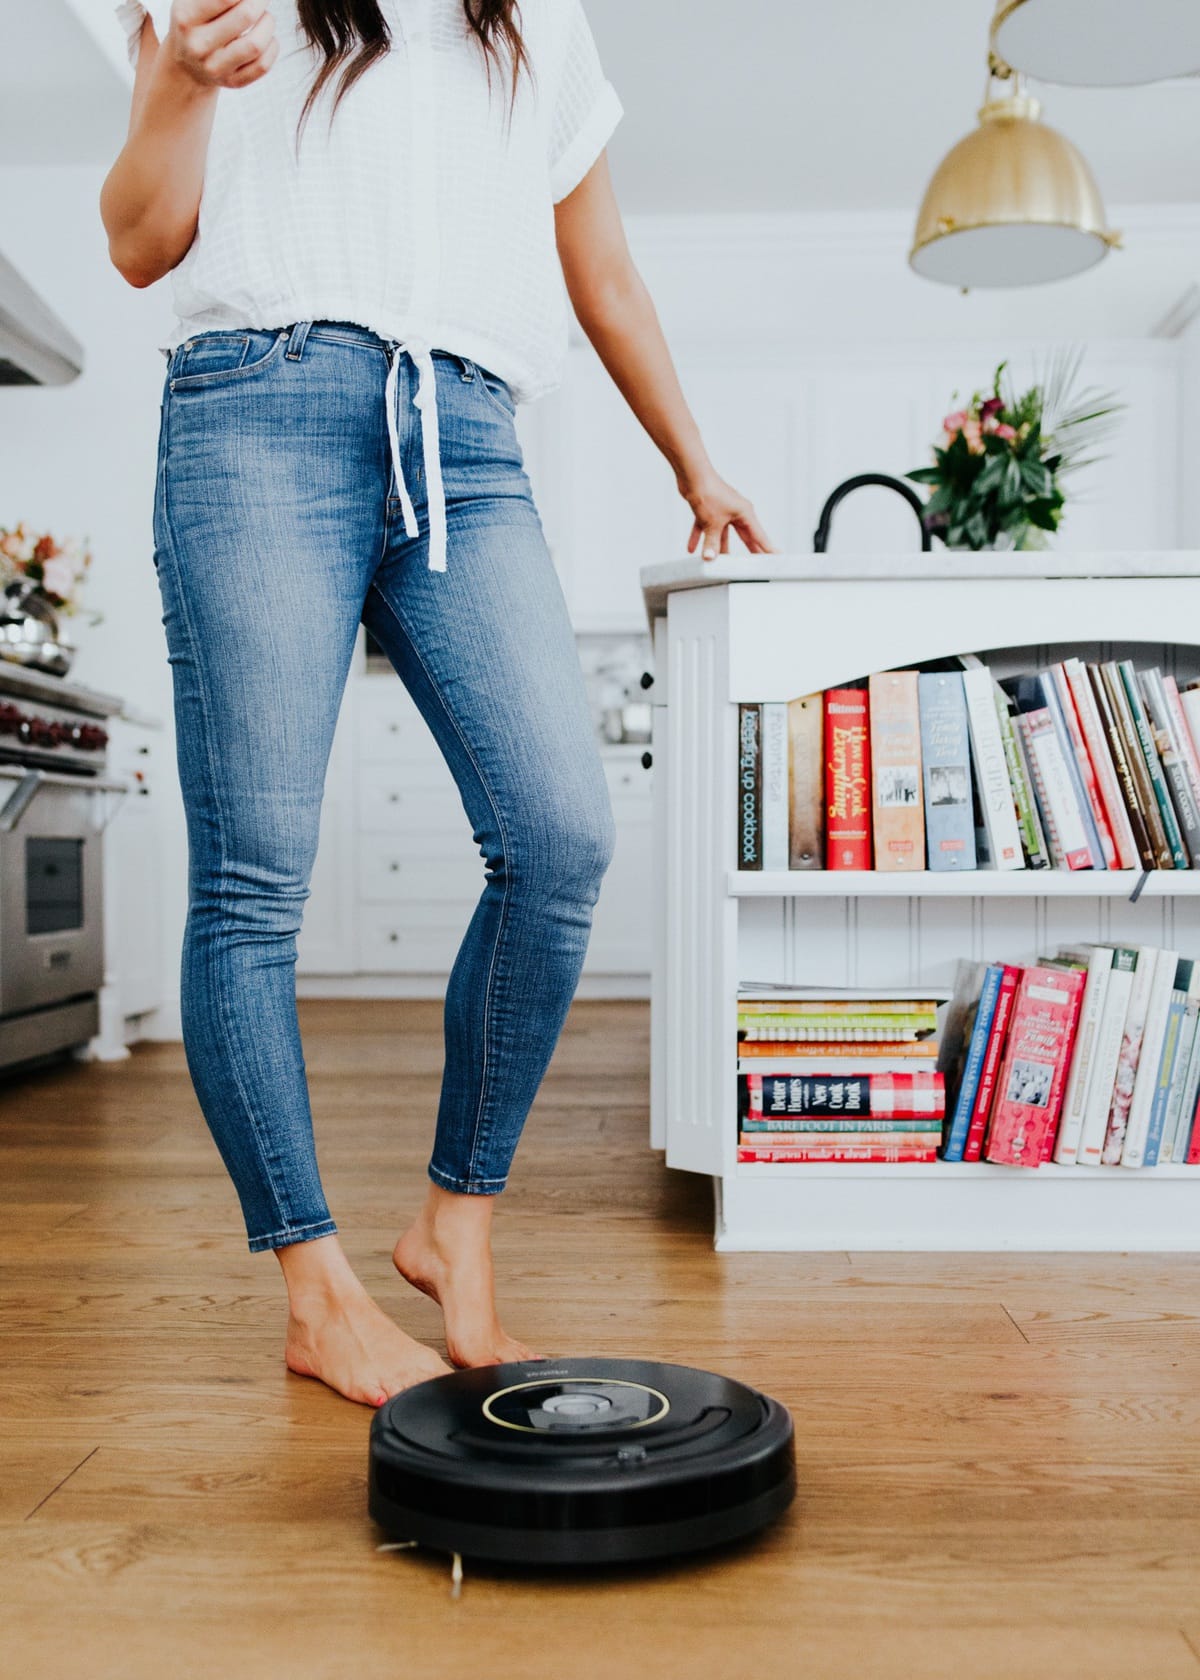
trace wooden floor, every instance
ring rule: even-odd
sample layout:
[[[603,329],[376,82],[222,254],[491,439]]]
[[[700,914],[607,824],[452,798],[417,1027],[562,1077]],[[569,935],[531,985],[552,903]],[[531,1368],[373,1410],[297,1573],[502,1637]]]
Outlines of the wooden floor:
[[[553,1580],[469,1566],[461,1598],[451,1600],[446,1560],[433,1554],[379,1554],[363,1496],[369,1414],[284,1371],[280,1283],[272,1257],[248,1255],[233,1198],[196,1108],[180,1046],[144,1045],[119,1066],[71,1065],[0,1086],[0,1670],[6,1680],[382,1680],[655,1675],[670,1680],[1075,1680],[1200,1680],[1200,1257],[713,1255],[707,1183],[663,1169],[646,1147],[646,1017],[639,1004],[578,1005],[529,1127],[497,1225],[504,1308],[513,1329],[547,1351],[656,1356],[720,1368],[786,1400],[796,1417],[801,1496],[789,1516],[759,1540],[695,1562]],[[327,1188],[353,1260],[407,1328],[436,1341],[436,1310],[399,1284],[386,1261],[391,1239],[420,1197],[441,1056],[435,1004],[304,1002],[302,1021]]]

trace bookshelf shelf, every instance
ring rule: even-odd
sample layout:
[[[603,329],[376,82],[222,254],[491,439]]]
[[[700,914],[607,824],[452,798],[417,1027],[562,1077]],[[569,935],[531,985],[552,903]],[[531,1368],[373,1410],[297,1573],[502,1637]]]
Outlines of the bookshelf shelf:
[[[1090,939],[1159,946],[1200,955],[1200,871],[738,872],[735,863],[735,780],[739,702],[785,701],[882,672],[974,652],[1001,675],[1076,655],[1087,660],[1132,657],[1186,679],[1200,676],[1200,552],[1098,556],[990,555],[974,570],[945,555],[859,558],[739,556],[719,566],[681,560],[643,570],[643,592],[654,635],[654,942],[651,1053],[651,1141],[674,1167],[706,1174],[714,1185],[716,1247],[729,1250],[1200,1251],[1200,1169],[1173,1165],[1142,1169],[1044,1166],[1027,1170],[977,1163],[738,1163],[736,999],[743,976],[804,986],[949,987],[958,959],[1032,961],[1050,945]]]
[[[929,897],[963,899],[1024,897],[1131,898],[1143,877],[1139,871],[1083,871],[1047,870],[947,872],[818,871],[760,872],[729,870],[727,879],[730,896],[749,898],[786,897],[817,898],[890,898]],[[1200,870],[1163,870],[1148,871],[1139,897],[1187,896],[1200,897]]]

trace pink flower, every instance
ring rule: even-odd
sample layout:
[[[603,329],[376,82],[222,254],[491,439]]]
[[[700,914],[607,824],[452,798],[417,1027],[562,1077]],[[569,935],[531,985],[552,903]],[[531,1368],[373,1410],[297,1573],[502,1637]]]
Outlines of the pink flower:
[[[1007,441],[1012,441],[1016,439],[1017,433],[1015,429],[1010,425],[1003,423],[998,423],[993,429],[996,436]]]
[[[74,588],[76,580],[75,568],[68,558],[61,556],[55,556],[45,561],[43,567],[43,586],[46,591],[66,598],[70,596]]]
[[[982,453],[983,448],[981,423],[976,419],[967,419],[961,429],[969,450],[973,453]]]
[[[952,436],[963,429],[969,417],[965,411],[960,410],[948,414],[943,421],[943,428],[947,435]]]

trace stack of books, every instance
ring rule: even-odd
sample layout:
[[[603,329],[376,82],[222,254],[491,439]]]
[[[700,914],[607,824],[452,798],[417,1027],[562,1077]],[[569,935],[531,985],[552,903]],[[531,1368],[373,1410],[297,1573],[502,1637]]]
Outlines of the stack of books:
[[[938,1064],[946,1079],[946,1123],[941,1155],[945,1161],[985,1161],[1035,1168],[1044,1163],[1147,1168],[1166,1163],[1200,1165],[1200,961],[1152,946],[1127,947],[1100,943],[1066,947],[1030,966],[961,963],[939,1048]]]
[[[891,993],[745,987],[738,1002],[739,1162],[922,1162],[936,1160],[945,1116],[945,1079],[936,1065],[938,1004],[944,993],[902,991]]]
[[[879,672],[857,684],[781,702],[743,704],[739,710],[737,781],[737,868],[744,870],[867,870],[902,871],[1191,869],[1200,862],[1200,682],[1180,687],[1157,666],[1137,671],[1130,659],[1089,664],[1075,658],[998,682],[977,656],[967,653],[929,668]]]

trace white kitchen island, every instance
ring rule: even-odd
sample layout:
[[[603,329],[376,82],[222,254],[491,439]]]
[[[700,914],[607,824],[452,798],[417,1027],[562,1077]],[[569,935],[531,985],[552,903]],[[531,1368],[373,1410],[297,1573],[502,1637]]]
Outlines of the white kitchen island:
[[[740,983],[776,981],[808,986],[951,986],[958,958],[1029,962],[1057,942],[1103,939],[1164,946],[1200,957],[1200,871],[1100,872],[1086,879],[1065,872],[886,875],[874,872],[738,872],[734,866],[737,703],[780,701],[940,656],[976,652],[1001,676],[1068,656],[1158,664],[1184,681],[1200,675],[1200,553],[949,554],[901,557],[740,556],[668,562],[642,571],[643,593],[655,636],[655,892],[657,920],[652,988],[652,1141],[670,1165],[710,1175],[714,1185],[716,1245],[727,1249],[1200,1250],[1200,1169],[1170,1165],[1141,1170],[1046,1166],[1034,1171],[986,1165],[751,1165],[737,1163],[736,1002]]]

